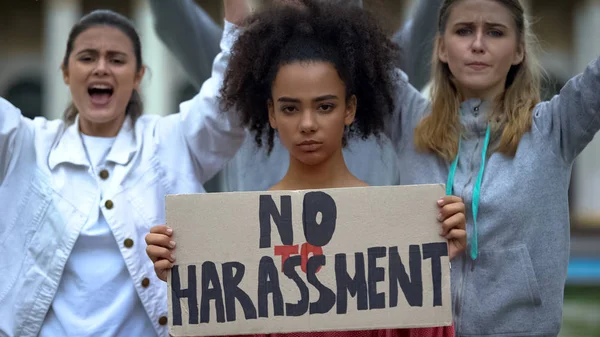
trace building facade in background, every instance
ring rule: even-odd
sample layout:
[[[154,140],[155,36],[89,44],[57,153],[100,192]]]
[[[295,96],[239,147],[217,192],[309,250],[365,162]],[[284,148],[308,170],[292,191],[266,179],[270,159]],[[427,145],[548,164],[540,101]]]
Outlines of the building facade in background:
[[[190,98],[196,94],[178,63],[157,37],[153,25],[153,17],[147,0],[0,0],[0,95],[19,107],[27,117],[44,116],[53,119],[61,117],[70,100],[68,89],[63,82],[60,66],[65,50],[67,37],[72,25],[84,14],[98,8],[112,9],[134,19],[142,39],[144,61],[149,68],[142,85],[141,94],[145,104],[146,113],[164,115],[177,112],[179,102]],[[533,14],[534,30],[539,38],[543,52],[539,57],[548,75],[544,95],[547,99],[555,94],[569,78],[582,71],[588,63],[600,54],[600,39],[596,35],[600,30],[600,0],[554,1],[526,0],[529,12]],[[600,188],[600,136],[596,138],[577,159],[573,172],[572,195],[572,214],[575,231],[591,231],[600,233],[600,199],[596,196]],[[365,7],[387,14],[381,21],[391,30],[397,29],[409,13],[405,10],[413,0],[364,0]],[[222,23],[222,0],[201,0],[197,1],[218,23]],[[218,185],[207,186],[207,190],[218,191]],[[268,0],[253,0],[258,7]]]

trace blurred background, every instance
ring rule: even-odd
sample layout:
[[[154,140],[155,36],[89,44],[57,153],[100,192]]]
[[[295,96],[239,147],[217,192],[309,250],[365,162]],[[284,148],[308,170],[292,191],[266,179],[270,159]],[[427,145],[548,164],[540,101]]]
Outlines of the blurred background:
[[[18,107],[29,117],[41,116],[60,118],[70,99],[68,90],[62,81],[60,66],[65,50],[67,36],[72,25],[84,14],[92,10],[102,8],[115,10],[131,18],[135,23],[141,36],[145,62],[151,71],[145,77],[141,92],[147,113],[164,115],[177,112],[179,103],[194,96],[197,91],[178,62],[157,35],[154,24],[155,15],[147,0],[0,0],[0,95]],[[568,281],[565,289],[564,322],[561,336],[578,337],[600,337],[600,137],[597,136],[576,161],[573,171],[570,195],[571,203],[571,258]],[[547,75],[543,95],[547,99],[558,92],[568,79],[582,71],[589,62],[600,55],[600,0],[526,0],[525,3],[533,19],[533,29],[540,41],[543,52],[539,55]],[[395,32],[410,18],[413,1],[431,1],[427,0],[364,0],[364,6],[378,14],[382,24],[391,32]],[[195,0],[196,4],[205,11],[216,24],[222,26],[223,11],[221,0]],[[219,175],[205,185],[209,192],[222,191]],[[255,0],[252,5],[258,9],[269,0]],[[161,0],[170,3],[185,0]]]

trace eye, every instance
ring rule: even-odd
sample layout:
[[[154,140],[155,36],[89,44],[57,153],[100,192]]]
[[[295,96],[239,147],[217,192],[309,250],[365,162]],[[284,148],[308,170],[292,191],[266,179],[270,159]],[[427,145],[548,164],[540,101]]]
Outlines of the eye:
[[[505,34],[501,31],[497,30],[492,30],[488,32],[489,35],[493,37],[501,37]]]
[[[456,34],[461,36],[465,36],[471,33],[472,31],[469,29],[465,28],[461,28],[456,31]]]
[[[111,59],[111,63],[116,64],[124,64],[125,62],[124,60],[120,59]]]
[[[321,104],[320,106],[319,104],[318,110],[324,112],[329,112],[333,110],[335,106],[332,104]]]
[[[87,55],[83,55],[78,58],[79,61],[84,62],[91,62],[95,59],[91,56]]]
[[[283,106],[282,108],[281,106],[281,111],[286,114],[291,114],[297,111],[296,107],[294,106]]]

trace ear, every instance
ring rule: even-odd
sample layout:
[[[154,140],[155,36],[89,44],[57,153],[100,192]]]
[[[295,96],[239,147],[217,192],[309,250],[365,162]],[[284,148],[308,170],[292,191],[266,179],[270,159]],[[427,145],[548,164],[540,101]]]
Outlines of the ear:
[[[444,42],[442,36],[438,36],[437,39],[437,51],[439,60],[443,63],[448,63],[448,57]]]
[[[134,81],[134,89],[139,91],[139,87],[142,81],[144,74],[145,74],[146,66],[142,66],[140,70],[136,73]]]
[[[524,43],[520,43],[517,47],[512,64],[513,65],[517,65],[523,62],[524,61],[525,51],[524,53],[525,47]]]
[[[61,70],[63,75],[63,80],[64,82],[68,87],[69,83],[69,75],[68,68],[64,66],[61,66]]]
[[[354,122],[356,114],[357,104],[357,99],[355,95],[352,95],[348,100],[348,102],[346,108],[346,113],[344,121],[347,126],[351,125]]]
[[[275,116],[274,109],[273,101],[270,98],[267,102],[268,111],[269,117],[269,123],[272,129],[277,129],[277,125]]]

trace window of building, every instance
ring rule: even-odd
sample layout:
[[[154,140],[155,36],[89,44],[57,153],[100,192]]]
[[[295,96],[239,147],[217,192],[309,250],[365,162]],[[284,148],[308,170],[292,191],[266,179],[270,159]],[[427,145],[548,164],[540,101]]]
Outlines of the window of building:
[[[30,79],[22,79],[18,80],[13,84],[9,86],[6,92],[2,93],[2,97],[3,97],[21,110],[23,115],[30,118],[41,116],[42,110],[42,87],[40,79],[36,78],[32,78]]]

